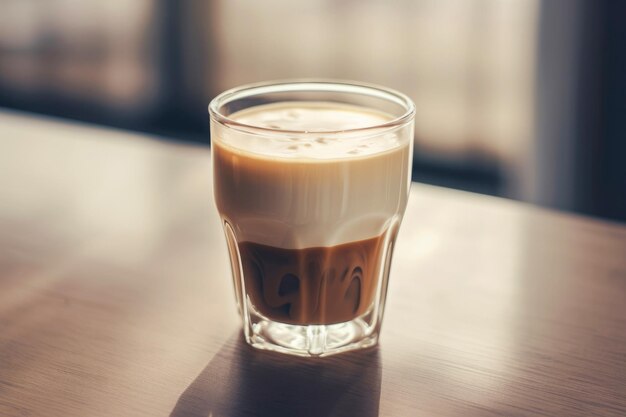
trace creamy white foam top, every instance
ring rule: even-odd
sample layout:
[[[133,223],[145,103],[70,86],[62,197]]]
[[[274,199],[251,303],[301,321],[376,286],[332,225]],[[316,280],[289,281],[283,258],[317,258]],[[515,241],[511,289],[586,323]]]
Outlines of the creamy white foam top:
[[[390,116],[363,108],[340,105],[333,103],[282,103],[255,107],[229,116],[236,122],[283,130],[279,133],[269,132],[260,135],[212,123],[212,146],[216,203],[222,218],[230,224],[238,241],[249,241],[277,247],[293,249],[335,245],[379,236],[400,219],[406,205],[410,181],[412,124],[394,130],[354,131],[348,137],[322,132],[374,126],[389,120]],[[320,133],[301,135],[285,132],[296,130]]]
[[[230,118],[245,124],[282,130],[317,132],[339,131],[343,130],[372,127],[391,120],[391,116],[384,113],[349,105],[333,104],[329,108],[329,103],[317,102],[308,102],[304,103],[294,102],[283,102],[253,107],[232,114]]]
[[[375,132],[356,132],[352,134],[346,130],[376,127],[393,119],[389,114],[360,107],[332,103],[314,102],[283,102],[258,106],[234,113],[228,117],[241,124],[278,130],[280,134],[271,134],[259,137],[231,132],[222,138],[226,144],[238,149],[270,157],[297,159],[341,159],[374,154],[400,146],[397,135],[393,133],[382,135]],[[339,136],[328,132],[345,132]]]

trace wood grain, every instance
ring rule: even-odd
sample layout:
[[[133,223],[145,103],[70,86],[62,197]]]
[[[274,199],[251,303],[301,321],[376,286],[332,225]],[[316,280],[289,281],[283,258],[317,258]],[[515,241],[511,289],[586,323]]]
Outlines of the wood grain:
[[[0,114],[0,416],[269,416],[292,415],[339,416],[626,416],[626,226],[544,210],[505,200],[414,184],[395,254],[380,348],[316,361],[289,358],[251,350],[241,340],[224,240],[212,201],[208,149],[175,145],[144,136],[4,112]]]

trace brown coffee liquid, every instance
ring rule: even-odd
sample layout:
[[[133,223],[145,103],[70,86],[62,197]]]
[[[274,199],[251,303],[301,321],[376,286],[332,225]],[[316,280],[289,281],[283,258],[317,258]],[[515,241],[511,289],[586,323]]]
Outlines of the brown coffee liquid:
[[[258,312],[272,320],[284,323],[301,325],[318,324],[333,324],[349,321],[366,312],[371,305],[376,292],[384,235],[373,238],[329,247],[317,247],[301,249],[285,249],[249,242],[240,242],[239,246],[246,290],[251,302]]]

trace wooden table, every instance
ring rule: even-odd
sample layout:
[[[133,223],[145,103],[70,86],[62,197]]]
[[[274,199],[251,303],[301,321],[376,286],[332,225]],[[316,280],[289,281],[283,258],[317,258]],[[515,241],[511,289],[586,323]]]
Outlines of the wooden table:
[[[291,416],[302,415],[329,416],[626,416],[626,226],[540,209],[512,201],[414,184],[395,255],[380,348],[321,360],[306,360],[255,351],[242,343],[224,240],[212,199],[209,149],[177,145],[144,136],[4,112],[0,113],[0,416]]]

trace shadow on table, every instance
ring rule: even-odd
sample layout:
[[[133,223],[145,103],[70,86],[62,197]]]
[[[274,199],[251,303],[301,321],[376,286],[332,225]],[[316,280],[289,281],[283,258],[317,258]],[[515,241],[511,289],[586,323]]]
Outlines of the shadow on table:
[[[378,416],[382,370],[378,349],[345,354],[325,359],[309,359],[285,356],[269,352],[258,351],[246,345],[242,337],[236,336],[229,340],[180,397],[170,417],[274,416],[343,416],[350,415],[368,417]]]

